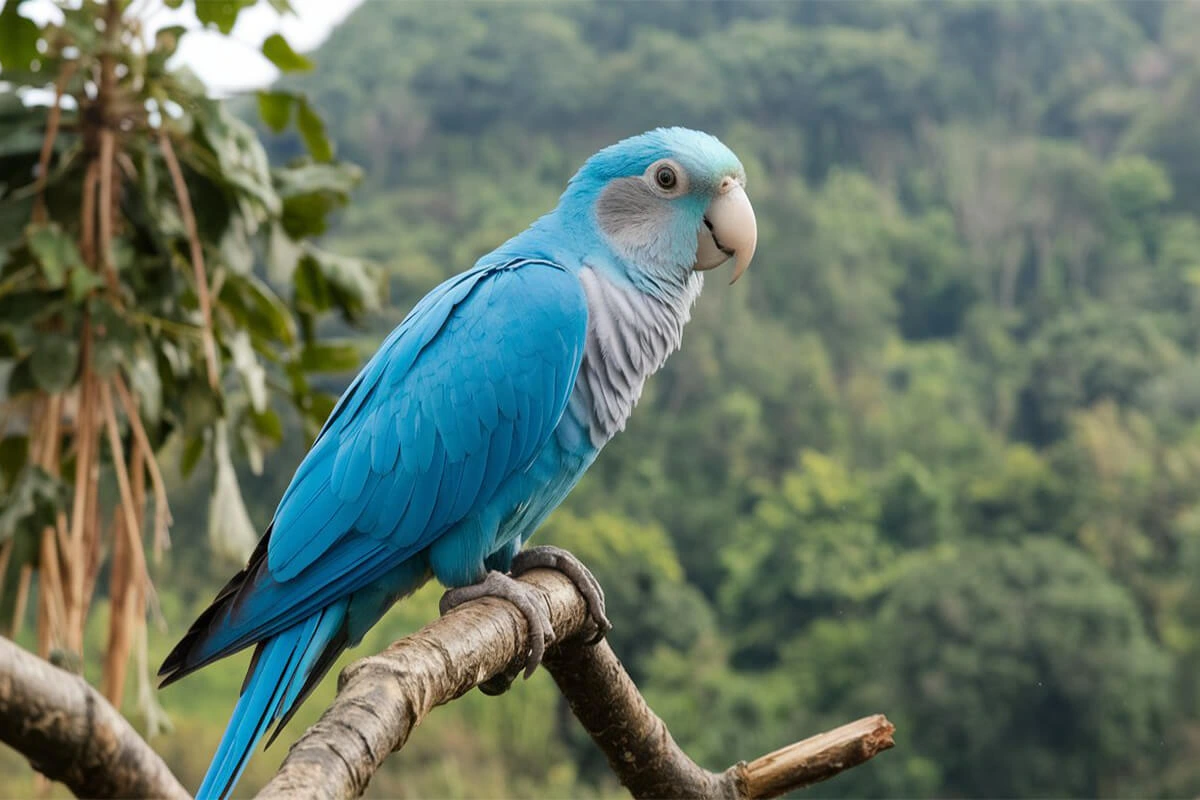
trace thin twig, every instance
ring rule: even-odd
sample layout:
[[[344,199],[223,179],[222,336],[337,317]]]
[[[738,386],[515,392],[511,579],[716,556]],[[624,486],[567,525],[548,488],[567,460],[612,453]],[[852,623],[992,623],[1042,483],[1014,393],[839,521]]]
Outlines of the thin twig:
[[[110,451],[116,475],[121,505],[125,523],[122,527],[130,545],[134,573],[130,578],[131,583],[145,591],[150,591],[151,587],[141,539],[139,534],[137,516],[134,508],[133,495],[129,480],[129,473],[108,383],[104,382],[100,385],[101,408],[105,419]]]
[[[121,375],[118,373],[113,377],[112,382],[132,430],[135,441],[143,455],[146,470],[149,474],[154,494],[155,514],[153,540],[156,558],[160,557],[163,550],[169,547],[169,527],[172,521],[164,479],[151,444],[137,409],[135,400]]]
[[[58,132],[61,118],[61,101],[65,91],[66,84],[74,73],[77,66],[75,62],[67,62],[59,76],[55,86],[55,99],[47,117],[47,127],[43,138],[42,147],[39,158],[38,173],[36,180],[36,192],[32,214],[32,221],[40,224],[46,221],[45,191],[49,178],[49,166]]]
[[[203,343],[208,377],[211,388],[216,389],[219,383],[219,374],[212,319],[211,300],[203,256],[203,251],[188,190],[177,158],[165,129],[160,128],[158,132],[159,143],[172,180],[180,211],[188,235],[191,258],[197,289],[197,295],[204,326]]]
[[[79,398],[75,435],[76,458],[70,531],[68,548],[74,553],[72,572],[72,601],[82,608],[86,566],[82,555],[86,552],[84,529],[93,463],[98,455],[98,447],[95,411],[95,382],[90,369],[91,324],[84,313],[81,352],[82,375],[78,392]]]

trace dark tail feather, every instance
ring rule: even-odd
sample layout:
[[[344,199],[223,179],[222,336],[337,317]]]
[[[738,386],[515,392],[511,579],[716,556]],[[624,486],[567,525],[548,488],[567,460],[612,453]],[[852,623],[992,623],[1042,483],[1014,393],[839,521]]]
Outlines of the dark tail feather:
[[[260,644],[252,662],[240,698],[203,782],[196,795],[197,800],[227,797],[244,770],[252,751],[273,722],[280,721],[275,736],[347,645],[346,612],[348,601],[344,600]]]

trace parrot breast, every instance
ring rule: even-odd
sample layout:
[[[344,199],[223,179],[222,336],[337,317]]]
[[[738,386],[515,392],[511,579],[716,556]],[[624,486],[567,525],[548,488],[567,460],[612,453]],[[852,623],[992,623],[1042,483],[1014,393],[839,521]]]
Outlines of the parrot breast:
[[[592,445],[597,451],[623,429],[640,396],[646,379],[663,365],[670,354],[680,347],[684,327],[690,318],[692,306],[700,293],[703,281],[700,275],[691,272],[683,283],[659,294],[651,294],[632,287],[619,284],[590,268],[583,268],[578,274],[587,298],[588,320],[585,349],[578,377],[568,404],[569,421],[586,428]]]

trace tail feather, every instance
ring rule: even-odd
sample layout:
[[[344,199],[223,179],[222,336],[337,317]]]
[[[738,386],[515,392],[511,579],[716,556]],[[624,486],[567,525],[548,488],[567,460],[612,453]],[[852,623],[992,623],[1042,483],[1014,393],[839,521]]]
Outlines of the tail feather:
[[[196,797],[200,800],[226,797],[242,774],[253,750],[273,722],[280,721],[280,729],[348,644],[345,628],[348,601],[344,600],[328,607],[304,621],[260,644],[251,664],[243,690],[224,735]]]

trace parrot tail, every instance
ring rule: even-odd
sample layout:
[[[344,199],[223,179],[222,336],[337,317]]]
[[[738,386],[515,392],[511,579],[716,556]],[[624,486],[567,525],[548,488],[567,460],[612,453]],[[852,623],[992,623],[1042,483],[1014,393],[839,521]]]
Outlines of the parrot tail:
[[[350,643],[347,625],[347,610],[350,600],[344,599],[331,605],[301,622],[259,643],[250,664],[240,697],[223,737],[196,796],[197,800],[227,797],[239,779],[253,750],[273,723],[279,722],[268,744],[276,737],[303,701]]]

